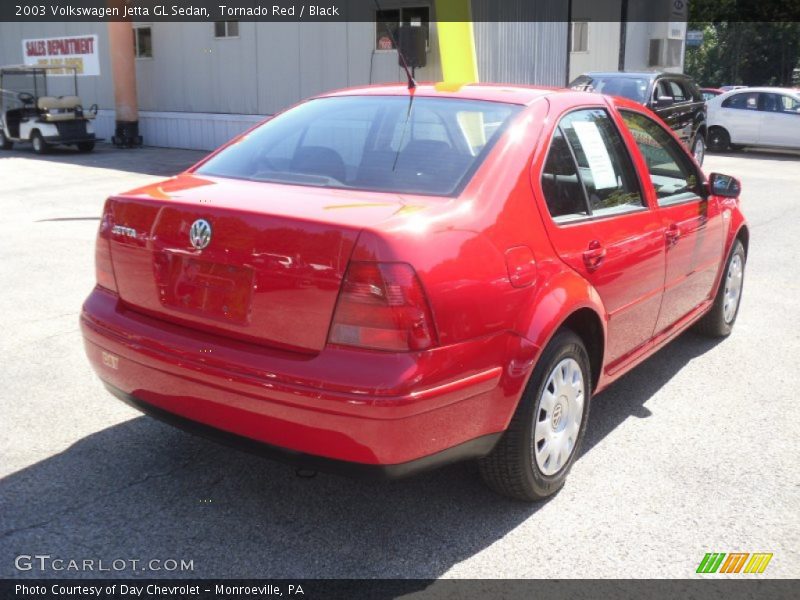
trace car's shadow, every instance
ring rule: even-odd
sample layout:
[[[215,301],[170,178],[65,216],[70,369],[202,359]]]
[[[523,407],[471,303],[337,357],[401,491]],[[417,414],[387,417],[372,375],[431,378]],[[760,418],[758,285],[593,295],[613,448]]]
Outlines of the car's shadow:
[[[500,498],[482,487],[473,464],[461,464],[406,480],[376,483],[351,480],[323,474],[310,478],[298,478],[290,467],[231,450],[185,434],[145,417],[138,417],[81,439],[66,450],[0,480],[0,577],[51,576],[85,577],[114,575],[105,573],[15,571],[13,565],[15,555],[43,554],[70,559],[193,559],[194,572],[178,573],[125,571],[116,575],[231,577],[381,577],[434,578],[491,545],[539,511],[544,504],[530,505]],[[687,333],[595,399],[583,453],[590,452],[627,418],[649,417],[646,402],[692,359],[708,351],[716,342]],[[71,416],[64,415],[65,427]]]
[[[202,159],[208,152],[202,151],[148,147],[125,149],[119,149],[107,143],[99,143],[92,152],[84,153],[78,152],[74,147],[62,146],[51,147],[46,154],[38,155],[32,151],[30,144],[15,145],[13,150],[0,150],[0,158],[22,158],[47,162],[55,162],[87,167],[110,169],[134,173],[161,176],[171,176],[181,172]]]

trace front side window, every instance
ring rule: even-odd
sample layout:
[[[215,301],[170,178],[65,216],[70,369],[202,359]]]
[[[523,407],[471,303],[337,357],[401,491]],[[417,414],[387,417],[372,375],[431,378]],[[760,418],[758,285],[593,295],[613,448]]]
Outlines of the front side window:
[[[197,169],[199,174],[310,186],[438,195],[455,195],[465,186],[511,119],[522,108],[516,105],[460,99],[395,96],[345,96],[311,100],[272,119],[214,157]]]
[[[797,113],[800,108],[800,101],[786,95],[773,93],[761,93],[759,97],[758,108],[760,111],[773,112],[784,112]]]
[[[783,112],[789,112],[800,113],[800,99],[795,98],[790,96],[782,95],[780,97],[781,103],[783,107]]]
[[[741,93],[733,95],[723,101],[721,106],[724,108],[748,110],[758,110],[758,98],[759,94],[754,92],[749,93]]]
[[[665,129],[649,118],[639,113],[628,111],[620,111],[623,119],[631,132],[641,153],[645,160],[655,190],[659,205],[663,206],[697,198],[698,175],[688,156],[681,146]]]
[[[672,80],[671,79],[668,83],[671,93],[671,95],[676,103],[679,102],[684,102],[688,99],[688,95],[679,82]]]
[[[542,188],[549,212],[555,221],[562,222],[588,216],[605,216],[623,213],[642,208],[644,204],[636,173],[623,140],[604,109],[590,109],[573,112],[563,117],[555,131],[542,176]]]

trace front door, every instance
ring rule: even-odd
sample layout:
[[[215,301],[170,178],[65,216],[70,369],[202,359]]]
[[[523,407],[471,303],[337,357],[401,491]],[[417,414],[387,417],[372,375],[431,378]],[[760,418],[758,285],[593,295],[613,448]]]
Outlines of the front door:
[[[761,93],[759,97],[759,111],[761,115],[761,120],[758,143],[763,145],[800,148],[800,101],[788,95],[775,93]]]
[[[713,198],[702,195],[703,176],[686,153],[669,133],[658,123],[642,113],[626,110],[619,111],[631,131],[649,171],[658,206],[658,215],[663,227],[666,249],[666,273],[663,298],[655,330],[657,334],[674,325],[713,296],[714,284],[723,252],[723,226],[718,204]]]
[[[665,253],[663,226],[643,196],[641,184],[621,135],[605,108],[598,107],[575,110],[561,117],[552,135],[547,159],[541,175],[541,186],[545,207],[550,217],[545,219],[554,248],[562,260],[590,282],[602,299],[608,317],[606,360],[609,369],[651,338],[658,314],[664,277]]]

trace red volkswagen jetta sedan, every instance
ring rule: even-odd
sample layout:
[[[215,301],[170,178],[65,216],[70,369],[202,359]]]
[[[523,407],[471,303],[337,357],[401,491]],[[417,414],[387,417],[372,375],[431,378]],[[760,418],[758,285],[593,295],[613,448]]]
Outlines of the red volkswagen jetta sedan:
[[[480,85],[459,87],[394,85],[345,90],[305,101],[244,134],[177,177],[107,199],[96,245],[97,284],[83,307],[81,322],[88,358],[110,391],[143,412],[216,439],[320,469],[367,472],[393,478],[461,459],[478,458],[483,477],[494,490],[526,501],[543,498],[559,490],[581,446],[592,396],[694,324],[709,335],[727,336],[737,317],[749,236],[738,202],[739,184],[733,177],[713,174],[708,180],[674,135],[648,110],[632,102],[574,91]]]

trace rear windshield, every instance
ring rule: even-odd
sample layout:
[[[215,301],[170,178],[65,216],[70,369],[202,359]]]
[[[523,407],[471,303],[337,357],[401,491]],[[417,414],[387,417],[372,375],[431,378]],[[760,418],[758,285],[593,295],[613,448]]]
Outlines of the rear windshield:
[[[453,195],[461,191],[520,106],[501,103],[454,99],[404,96],[347,96],[312,100],[282,114],[264,124],[202,165],[197,174],[301,185],[406,193]]]
[[[569,86],[573,89],[598,93],[609,95],[625,97],[639,103],[646,103],[647,93],[649,85],[649,80],[645,78],[633,77],[582,75],[573,81]]]

